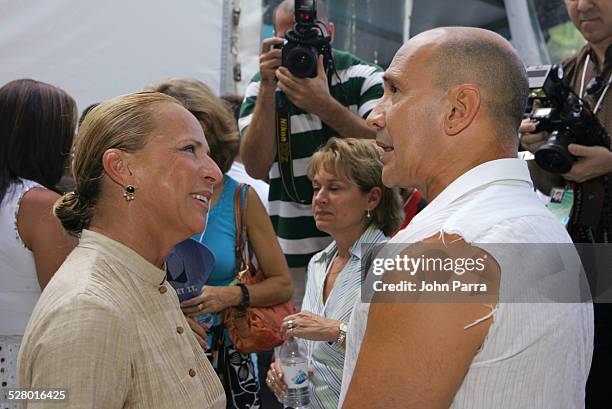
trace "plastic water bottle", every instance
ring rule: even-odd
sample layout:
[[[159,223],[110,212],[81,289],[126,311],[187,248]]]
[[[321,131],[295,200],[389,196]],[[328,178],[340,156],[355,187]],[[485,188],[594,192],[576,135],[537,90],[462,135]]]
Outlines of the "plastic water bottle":
[[[298,344],[293,338],[285,341],[280,348],[278,356],[279,362],[283,372],[283,377],[288,389],[287,394],[283,397],[282,402],[286,408],[301,409],[306,409],[310,403],[310,390],[307,361],[303,354],[299,350]]]

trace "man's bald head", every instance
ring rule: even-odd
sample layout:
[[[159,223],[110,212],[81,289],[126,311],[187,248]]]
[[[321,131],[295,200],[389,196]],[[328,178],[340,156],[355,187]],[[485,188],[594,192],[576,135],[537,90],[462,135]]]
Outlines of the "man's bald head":
[[[483,29],[464,27],[450,27],[431,30],[420,34],[412,39],[426,47],[429,52],[429,69],[431,73],[433,85],[447,91],[460,84],[475,84],[481,92],[481,105],[490,113],[492,123],[495,124],[500,134],[515,138],[525,109],[529,91],[527,76],[524,66],[516,52],[507,40],[495,33]]]

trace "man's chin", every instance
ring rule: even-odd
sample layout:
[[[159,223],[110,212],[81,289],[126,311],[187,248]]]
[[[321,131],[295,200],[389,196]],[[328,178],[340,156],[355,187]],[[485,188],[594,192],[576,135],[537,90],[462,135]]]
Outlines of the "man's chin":
[[[396,178],[393,176],[391,171],[387,169],[387,165],[384,166],[382,173],[382,181],[385,186],[389,188],[392,188],[398,186],[398,182]]]

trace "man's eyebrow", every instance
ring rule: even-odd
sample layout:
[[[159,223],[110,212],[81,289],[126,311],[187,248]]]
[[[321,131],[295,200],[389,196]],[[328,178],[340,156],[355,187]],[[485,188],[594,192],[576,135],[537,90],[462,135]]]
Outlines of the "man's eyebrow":
[[[387,72],[385,72],[382,77],[385,84],[386,83],[396,83],[396,78],[391,74]]]

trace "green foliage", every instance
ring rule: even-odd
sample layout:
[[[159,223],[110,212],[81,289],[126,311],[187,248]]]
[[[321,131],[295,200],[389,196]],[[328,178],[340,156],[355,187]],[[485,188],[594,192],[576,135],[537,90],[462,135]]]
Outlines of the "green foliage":
[[[560,62],[572,54],[576,52],[584,45],[585,41],[580,33],[571,22],[567,22],[554,27],[549,30],[549,39],[547,45],[552,63],[556,63]]]

